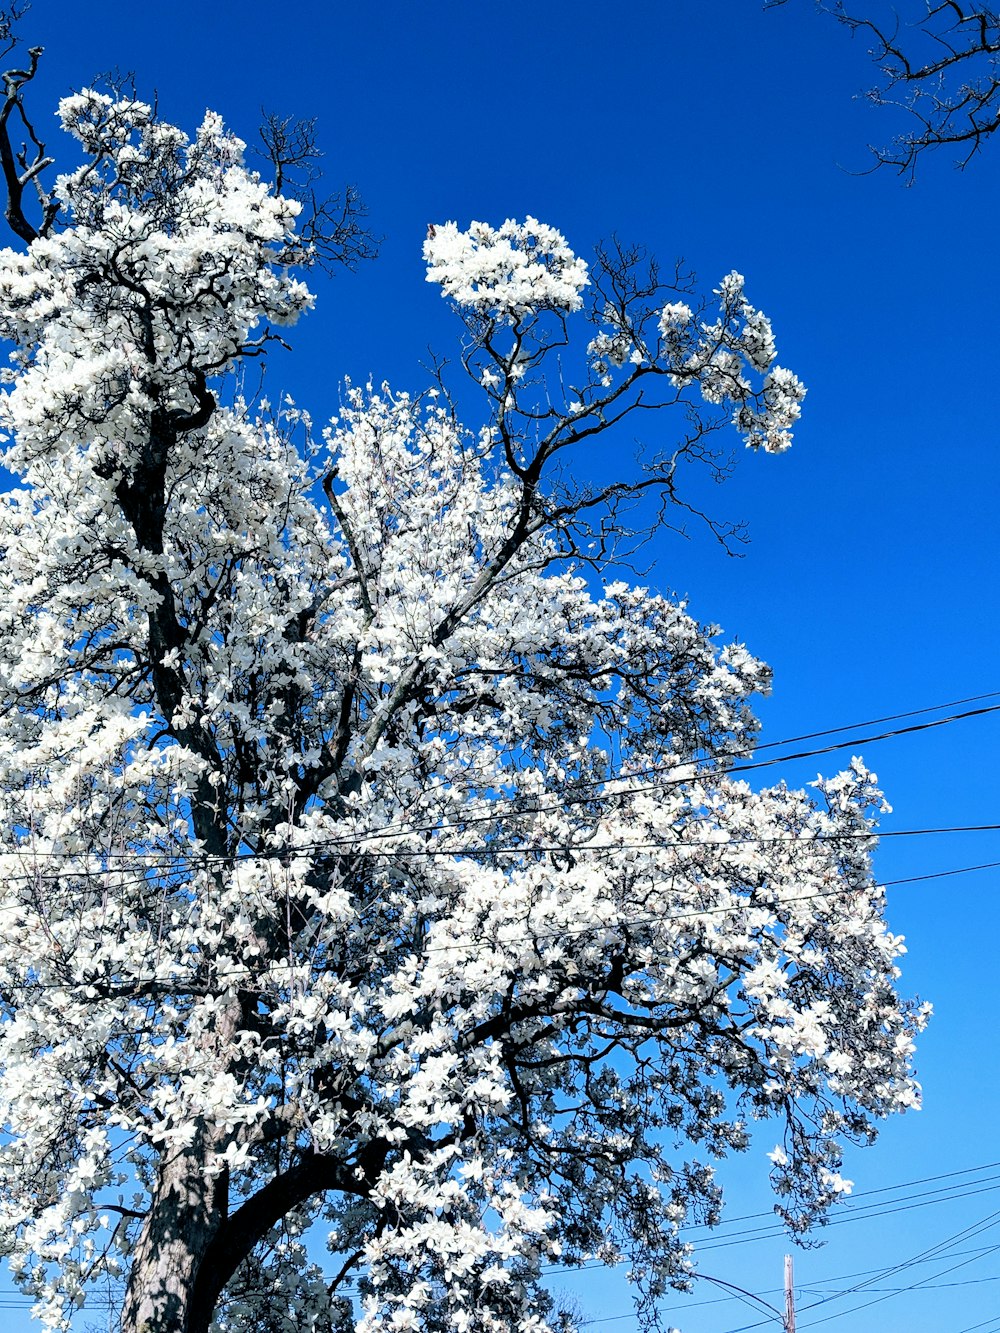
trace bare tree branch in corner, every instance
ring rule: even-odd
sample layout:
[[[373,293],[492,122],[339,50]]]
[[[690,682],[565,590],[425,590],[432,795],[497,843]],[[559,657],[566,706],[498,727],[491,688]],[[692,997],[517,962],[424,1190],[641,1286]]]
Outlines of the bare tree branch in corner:
[[[914,128],[895,137],[886,147],[872,147],[878,165],[886,165],[912,179],[919,156],[928,150],[952,145],[959,150],[957,166],[964,168],[1000,126],[1000,11],[990,5],[944,0],[907,0],[899,10],[877,0],[869,0],[884,11],[885,17],[862,12],[841,0],[829,3],[819,0],[817,6],[871,43],[870,54],[880,73],[882,82],[866,94],[875,105],[901,107],[915,119]],[[783,4],[788,0],[768,0],[767,8]]]
[[[21,90],[34,79],[43,47],[28,48],[26,67],[8,69],[0,75],[3,85],[3,100],[0,106],[0,170],[3,174],[6,196],[5,219],[17,236],[28,243],[52,230],[60,205],[42,185],[42,172],[53,163],[24,108]],[[0,59],[5,59],[19,43],[15,28],[28,6],[15,4],[0,7]],[[35,195],[40,216],[33,223],[26,212],[25,193]]]

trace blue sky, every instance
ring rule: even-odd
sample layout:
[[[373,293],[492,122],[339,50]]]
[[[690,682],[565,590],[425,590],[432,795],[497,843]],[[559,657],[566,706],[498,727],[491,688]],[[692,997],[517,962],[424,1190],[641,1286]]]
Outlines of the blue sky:
[[[705,532],[658,537],[648,550],[649,581],[688,596],[693,612],[743,641],[775,669],[774,695],[762,704],[766,741],[999,690],[994,508],[998,478],[996,209],[1000,140],[963,174],[943,155],[923,161],[912,189],[887,172],[868,174],[867,141],[886,141],[899,122],[855,96],[873,81],[863,44],[800,0],[764,13],[759,0],[638,0],[624,8],[582,0],[349,4],[336,0],[275,4],[35,0],[24,34],[47,48],[33,103],[45,122],[58,96],[110,68],[134,69],[141,93],[158,92],[164,116],[192,129],[208,105],[249,139],[261,108],[317,118],[332,182],[356,182],[385,241],[379,262],[316,284],[318,309],[294,331],[294,352],[272,361],[269,391],[286,390],[321,418],[335,410],[344,375],[420,390],[429,353],[455,354],[457,328],[435,289],[424,284],[420,248],[428,222],[534,215],[562,229],[579,254],[613,231],[646,244],[667,263],[682,255],[709,289],[733,267],[746,274],[748,295],[773,318],[781,357],[810,388],[794,450],[778,458],[743,456],[723,489],[692,479],[693,495],[718,517],[746,520],[753,538],[742,559],[728,559]],[[1000,1254],[973,1254],[1000,1243],[1000,1167],[897,1191],[900,1183],[969,1170],[1000,1159],[993,1125],[999,1092],[994,1019],[1000,1004],[998,871],[992,870],[890,889],[889,920],[911,945],[901,986],[935,1003],[936,1016],[918,1051],[926,1109],[887,1126],[878,1146],[848,1159],[859,1197],[820,1238],[824,1247],[796,1252],[800,1329],[943,1333],[1000,1328]],[[997,822],[998,714],[862,747],[894,806],[887,830]],[[784,1239],[746,1236],[768,1220],[728,1223],[704,1252],[704,1271],[779,1305]],[[1000,860],[1000,834],[970,833],[887,839],[875,865],[886,880]],[[688,1333],[729,1333],[766,1317],[708,1282],[672,1302],[668,1319]],[[617,1276],[589,1273],[557,1279],[599,1329],[632,1331],[627,1292]],[[752,1154],[723,1168],[732,1218],[769,1209],[764,1153],[775,1141],[766,1128]],[[831,755],[772,770],[799,784],[837,766]],[[602,456],[577,459],[579,476],[629,458],[630,437]],[[809,1302],[872,1277],[869,1287],[809,1312]],[[940,1244],[940,1258],[876,1276]],[[25,1315],[9,1313],[4,1328],[27,1329]]]

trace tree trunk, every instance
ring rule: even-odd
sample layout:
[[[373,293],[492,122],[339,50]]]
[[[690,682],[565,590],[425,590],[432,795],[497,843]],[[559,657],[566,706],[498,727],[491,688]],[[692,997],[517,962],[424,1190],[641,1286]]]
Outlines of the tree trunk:
[[[196,1276],[203,1258],[223,1219],[214,1180],[207,1177],[205,1167],[207,1134],[203,1123],[199,1123],[193,1144],[164,1157],[147,1219],[134,1253],[122,1317],[122,1333],[186,1333]]]
[[[227,1177],[210,1176],[207,1170],[210,1152],[224,1146],[225,1136],[202,1116],[192,1117],[194,1129],[192,1142],[176,1148],[167,1147],[161,1157],[147,1217],[133,1255],[122,1318],[122,1333],[188,1333],[193,1292],[200,1267],[208,1248],[225,1222],[228,1209]],[[225,1056],[239,1023],[239,1002],[233,998],[218,1015],[215,1030],[201,1039],[221,1055],[220,1065],[226,1067]]]

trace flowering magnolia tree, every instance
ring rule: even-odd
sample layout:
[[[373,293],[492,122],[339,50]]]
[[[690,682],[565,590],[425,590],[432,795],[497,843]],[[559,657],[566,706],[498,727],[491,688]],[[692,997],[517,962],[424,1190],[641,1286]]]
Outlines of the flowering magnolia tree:
[[[651,493],[669,522],[684,458],[716,466],[715,431],[734,428],[754,450],[784,450],[804,390],[775,360],[771,327],[732,273],[705,302],[679,274],[665,284],[637,253],[612,245],[588,268],[557,231],[536,221],[428,229],[427,270],[464,323],[463,359],[485,407],[480,425],[464,428],[439,385],[417,399],[384,387],[348,388],[340,415],[319,431],[302,412],[242,402],[232,376],[313,301],[292,267],[316,257],[313,239],[295,239],[299,204],[260,180],[214,114],[189,138],[136,98],[84,90],[58,108],[83,162],[45,187],[46,152],[13,154],[9,132],[39,53],[28,68],[9,75],[0,143],[18,246],[0,252],[0,330],[13,346],[2,408],[13,487],[0,497],[0,1005],[0,1235],[5,1256],[45,1325],[59,1329],[93,1295],[113,1301],[125,1333],[435,1330],[541,1333],[566,1321],[543,1287],[550,1266],[628,1260],[643,1312],[692,1270],[683,1225],[720,1216],[712,1160],[746,1147],[752,1119],[777,1121],[773,1179],[789,1226],[804,1230],[839,1194],[841,1142],[869,1139],[880,1116],[915,1103],[910,1038],[922,1019],[895,995],[900,940],[887,931],[868,863],[881,796],[860,762],[807,795],[781,786],[757,792],[726,768],[753,745],[752,694],[767,688],[767,668],[661,594],[612,577],[622,507]],[[560,463],[653,408],[674,431],[666,451],[600,487],[573,490]]]

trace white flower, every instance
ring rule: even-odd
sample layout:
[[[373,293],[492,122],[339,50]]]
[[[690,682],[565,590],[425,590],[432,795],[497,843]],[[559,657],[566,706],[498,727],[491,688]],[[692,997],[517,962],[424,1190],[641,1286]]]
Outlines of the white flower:
[[[462,232],[453,221],[432,227],[424,244],[424,256],[428,265],[427,280],[441,284],[444,294],[461,306],[502,319],[516,320],[529,311],[548,309],[575,311],[582,305],[581,292],[588,282],[586,265],[571,252],[562,234],[529,216],[522,224],[509,219],[496,229],[477,221]]]

